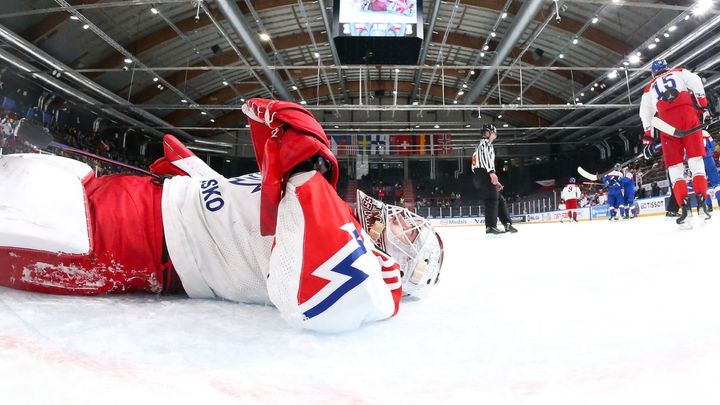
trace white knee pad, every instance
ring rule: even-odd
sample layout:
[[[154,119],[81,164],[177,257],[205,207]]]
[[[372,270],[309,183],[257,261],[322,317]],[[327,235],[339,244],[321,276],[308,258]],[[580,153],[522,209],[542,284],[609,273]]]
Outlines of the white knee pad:
[[[678,181],[684,181],[684,174],[683,176],[684,169],[684,165],[681,163],[668,167],[668,172],[671,183],[673,185]]]
[[[688,159],[688,166],[692,176],[693,177],[700,175],[704,177],[706,176],[705,167],[703,157],[694,157]]]

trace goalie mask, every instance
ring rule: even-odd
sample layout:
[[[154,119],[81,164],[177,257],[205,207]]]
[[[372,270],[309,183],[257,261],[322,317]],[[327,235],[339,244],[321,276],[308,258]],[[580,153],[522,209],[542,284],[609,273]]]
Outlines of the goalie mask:
[[[404,208],[387,204],[373,198],[358,190],[357,195],[358,209],[358,217],[364,229],[373,240],[376,245],[395,259],[400,265],[403,294],[419,298],[424,297],[432,286],[438,283],[443,257],[443,250],[442,241],[426,219]]]

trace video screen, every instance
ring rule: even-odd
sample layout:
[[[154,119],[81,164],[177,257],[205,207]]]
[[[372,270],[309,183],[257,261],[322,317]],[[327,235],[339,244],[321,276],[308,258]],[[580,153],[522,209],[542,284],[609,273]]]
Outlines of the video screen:
[[[421,11],[418,4],[422,0],[336,0],[336,12],[338,12],[337,21],[338,25],[337,36],[364,37],[422,37],[422,26],[420,22]],[[420,32],[417,31],[420,26]]]

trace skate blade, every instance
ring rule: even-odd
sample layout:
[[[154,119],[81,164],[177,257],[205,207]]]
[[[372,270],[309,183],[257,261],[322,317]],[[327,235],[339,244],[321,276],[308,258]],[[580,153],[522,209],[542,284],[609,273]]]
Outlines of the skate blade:
[[[693,229],[692,219],[689,219],[684,222],[680,224],[678,224],[679,229],[682,230],[689,230]]]

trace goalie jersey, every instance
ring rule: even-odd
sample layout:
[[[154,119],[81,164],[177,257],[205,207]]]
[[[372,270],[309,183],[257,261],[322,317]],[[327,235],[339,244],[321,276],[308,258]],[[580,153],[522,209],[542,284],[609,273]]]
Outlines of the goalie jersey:
[[[261,237],[259,220],[261,178],[259,173],[232,178],[199,179],[185,176],[178,176],[165,181],[162,207],[168,253],[187,293],[192,298],[217,298],[249,303],[272,303],[279,309],[283,318],[295,326],[319,331],[332,332],[357,328],[362,323],[389,318],[397,312],[401,293],[399,265],[390,257],[377,250],[348,207],[319,173],[311,171],[294,175],[289,181],[278,211],[277,231],[275,236]]]

